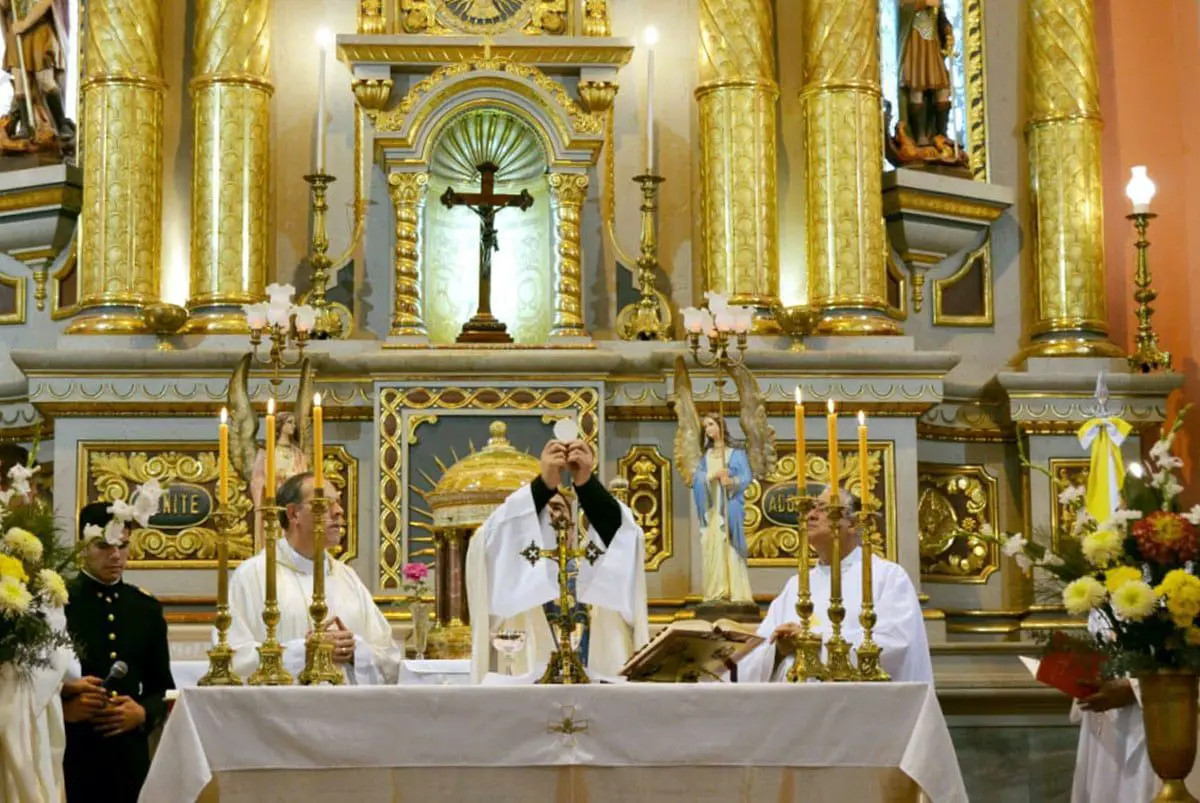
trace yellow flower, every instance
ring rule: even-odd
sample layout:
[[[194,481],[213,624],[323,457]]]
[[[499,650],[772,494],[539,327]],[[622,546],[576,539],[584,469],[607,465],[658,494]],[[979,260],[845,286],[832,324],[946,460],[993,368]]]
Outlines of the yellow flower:
[[[1157,606],[1159,597],[1151,587],[1141,580],[1125,582],[1117,591],[1112,594],[1112,604],[1114,612],[1122,618],[1128,621],[1141,621],[1153,613]]]
[[[8,555],[0,554],[0,578],[12,578],[18,582],[22,583],[27,582],[28,578],[22,561]]]
[[[1128,582],[1134,581],[1138,581],[1142,579],[1142,572],[1137,568],[1130,566],[1121,566],[1106,571],[1106,586],[1109,592],[1114,593],[1123,585]]]
[[[1122,536],[1114,530],[1097,530],[1083,538],[1081,546],[1084,556],[1092,565],[1102,568],[1108,565],[1122,554]]]
[[[62,607],[66,605],[69,597],[65,581],[57,572],[49,569],[42,569],[38,575],[41,587],[47,600],[55,607]]]
[[[30,532],[21,528],[13,527],[8,530],[3,537],[2,542],[4,551],[27,562],[39,562],[43,555],[43,546],[40,540]]]
[[[1064,604],[1068,612],[1074,615],[1084,615],[1102,603],[1106,595],[1105,587],[1095,577],[1086,576],[1078,579],[1069,584],[1063,591]]]
[[[0,615],[7,617],[15,617],[24,613],[32,601],[32,596],[23,583],[11,576],[5,576],[0,581]]]
[[[1176,626],[1182,628],[1189,627],[1200,613],[1200,579],[1180,568],[1168,573],[1156,590],[1158,594],[1166,599],[1167,608]]]

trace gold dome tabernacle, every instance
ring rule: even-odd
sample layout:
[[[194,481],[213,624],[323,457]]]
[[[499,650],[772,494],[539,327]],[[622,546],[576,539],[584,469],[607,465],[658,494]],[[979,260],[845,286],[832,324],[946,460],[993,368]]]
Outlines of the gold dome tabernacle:
[[[490,439],[484,448],[465,457],[449,468],[426,497],[432,513],[434,527],[473,527],[482,524],[489,514],[513,492],[529,482],[541,472],[538,459],[513,447],[506,437],[507,427],[503,421],[494,421],[490,426]]]

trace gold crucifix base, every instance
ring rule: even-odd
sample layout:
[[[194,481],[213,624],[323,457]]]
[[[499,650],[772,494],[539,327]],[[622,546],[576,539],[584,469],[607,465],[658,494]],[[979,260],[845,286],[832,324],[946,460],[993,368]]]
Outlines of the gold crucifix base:
[[[471,343],[502,344],[515,342],[507,330],[506,325],[488,312],[477,312],[470,320],[465,323],[459,335],[456,339],[456,343]]]
[[[296,681],[301,685],[342,685],[345,680],[343,674],[335,665],[333,659],[334,644],[325,632],[313,632],[306,638],[306,664]]]
[[[545,671],[538,683],[540,685],[562,685],[589,684],[590,681],[578,654],[574,649],[565,651],[555,650],[551,655]]]

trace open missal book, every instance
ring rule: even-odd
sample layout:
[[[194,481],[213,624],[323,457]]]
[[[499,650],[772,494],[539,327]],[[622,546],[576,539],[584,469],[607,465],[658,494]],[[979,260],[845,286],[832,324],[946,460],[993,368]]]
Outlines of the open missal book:
[[[634,682],[698,682],[705,679],[723,680],[724,672],[735,671],[737,662],[763,642],[763,638],[747,631],[744,626],[730,620],[721,619],[716,624],[701,620],[688,620],[672,623],[629,659],[619,674]]]
[[[1021,661],[1038,682],[1053,687],[1078,700],[1084,699],[1096,693],[1102,685],[1101,674],[1105,660],[1103,654],[1057,632],[1051,639],[1047,653],[1039,660],[1021,656]]]

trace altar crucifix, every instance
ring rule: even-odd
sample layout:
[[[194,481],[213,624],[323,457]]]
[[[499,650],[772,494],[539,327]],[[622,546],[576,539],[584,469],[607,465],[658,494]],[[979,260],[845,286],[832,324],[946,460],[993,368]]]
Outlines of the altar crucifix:
[[[495,218],[498,211],[505,208],[516,208],[524,212],[532,206],[534,199],[526,189],[517,194],[499,194],[494,191],[495,176],[499,169],[495,163],[485,162],[477,167],[481,177],[481,188],[479,193],[460,193],[449,187],[441,197],[441,202],[448,208],[465,206],[478,215],[481,221],[479,268],[479,288],[477,312],[464,326],[456,341],[462,343],[511,343],[514,339],[508,334],[505,324],[494,317],[490,309],[492,253],[499,250],[498,234],[495,224]]]

